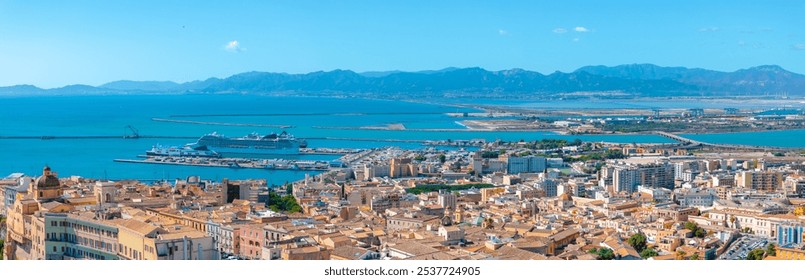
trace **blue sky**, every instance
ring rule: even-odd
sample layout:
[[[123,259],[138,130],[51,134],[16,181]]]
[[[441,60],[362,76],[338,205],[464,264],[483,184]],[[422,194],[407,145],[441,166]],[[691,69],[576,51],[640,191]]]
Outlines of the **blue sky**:
[[[411,71],[476,66],[491,70],[520,68],[547,73],[558,71],[569,72],[586,65],[613,65],[635,63],[652,63],[664,66],[697,67],[727,71],[767,64],[776,64],[794,72],[805,73],[805,1],[560,1],[427,1],[96,1],[0,1],[0,85],[31,84],[47,88],[79,83],[93,85],[121,79],[186,81],[227,76],[248,71],[300,73],[323,70],[349,69],[357,72],[395,70]]]

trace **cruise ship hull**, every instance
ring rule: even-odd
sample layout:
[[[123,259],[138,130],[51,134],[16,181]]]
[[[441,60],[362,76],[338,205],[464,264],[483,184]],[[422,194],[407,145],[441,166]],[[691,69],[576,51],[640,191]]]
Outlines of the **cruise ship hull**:
[[[288,155],[299,154],[299,148],[307,147],[305,140],[297,139],[288,133],[284,132],[278,135],[273,133],[269,135],[263,136],[253,133],[243,137],[231,138],[214,133],[202,136],[194,145],[200,145],[209,147],[216,152],[228,154],[247,154],[270,155]]]

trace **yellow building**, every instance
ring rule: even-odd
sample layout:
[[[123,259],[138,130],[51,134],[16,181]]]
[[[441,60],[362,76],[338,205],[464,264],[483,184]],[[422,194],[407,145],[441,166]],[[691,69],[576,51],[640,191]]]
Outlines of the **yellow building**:
[[[114,225],[102,220],[95,220],[93,213],[85,212],[80,214],[62,213],[45,213],[36,219],[41,220],[44,227],[45,242],[44,243],[45,259],[54,260],[91,259],[96,260],[118,260],[117,252],[118,242],[118,229]]]
[[[784,260],[805,260],[805,250],[792,248],[788,248],[780,247],[779,246],[775,248],[776,252],[776,257],[773,259]]]
[[[138,260],[211,260],[217,258],[217,253],[211,237],[202,232],[190,227],[175,225],[160,227],[135,220],[127,220],[119,219],[110,221],[119,228],[118,253],[121,259]]]
[[[4,250],[4,259],[11,260],[16,260],[37,259],[44,254],[41,243],[44,240],[38,240],[39,234],[34,238],[35,228],[31,217],[35,212],[39,210],[39,202],[29,198],[24,198],[19,193],[13,205],[6,221],[7,229],[7,239],[5,242],[6,247]]]

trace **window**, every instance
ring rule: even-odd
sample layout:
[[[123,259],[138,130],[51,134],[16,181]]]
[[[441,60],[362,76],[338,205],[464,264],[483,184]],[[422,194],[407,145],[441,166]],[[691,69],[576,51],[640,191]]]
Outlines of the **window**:
[[[57,247],[55,246],[53,246],[53,252],[57,252]]]

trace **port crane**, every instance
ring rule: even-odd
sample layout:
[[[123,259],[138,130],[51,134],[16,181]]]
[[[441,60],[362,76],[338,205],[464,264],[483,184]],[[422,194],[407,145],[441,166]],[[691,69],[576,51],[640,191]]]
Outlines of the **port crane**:
[[[123,138],[130,139],[135,139],[140,138],[140,135],[138,130],[132,126],[130,125],[126,125],[128,126],[124,127],[124,134]],[[131,134],[128,133],[130,130]]]

